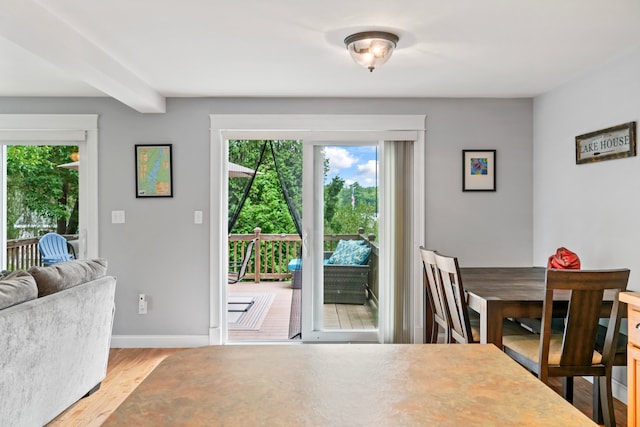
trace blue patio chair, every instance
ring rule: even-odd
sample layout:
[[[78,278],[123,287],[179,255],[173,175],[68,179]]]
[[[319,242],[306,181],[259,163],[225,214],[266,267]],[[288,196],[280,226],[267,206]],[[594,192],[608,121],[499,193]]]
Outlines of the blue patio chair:
[[[39,239],[39,248],[42,258],[43,265],[48,266],[61,262],[68,261],[75,259],[74,255],[69,252],[67,241],[64,237],[56,233],[47,233]]]

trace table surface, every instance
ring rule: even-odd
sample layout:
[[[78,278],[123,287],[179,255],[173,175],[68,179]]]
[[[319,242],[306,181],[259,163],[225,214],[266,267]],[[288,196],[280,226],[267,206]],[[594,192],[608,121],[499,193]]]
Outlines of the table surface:
[[[463,284],[466,291],[483,297],[488,299],[492,298],[513,301],[542,301],[544,298],[546,268],[540,267],[492,267],[490,268],[461,268],[461,275]]]
[[[595,425],[591,420],[492,345],[344,344],[300,344],[296,345],[262,345],[212,346],[181,351],[165,359],[115,411],[102,426],[165,426],[170,425],[193,426],[231,425],[308,426],[460,426],[464,425],[485,426],[509,425],[526,426],[578,426]]]

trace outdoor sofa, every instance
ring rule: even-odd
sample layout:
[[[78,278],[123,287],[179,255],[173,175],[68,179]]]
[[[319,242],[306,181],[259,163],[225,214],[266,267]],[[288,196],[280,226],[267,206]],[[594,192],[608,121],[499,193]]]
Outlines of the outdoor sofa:
[[[371,250],[364,240],[340,240],[334,252],[324,252],[324,304],[365,304],[369,285],[369,261]],[[290,262],[288,267],[292,272],[292,288],[301,288],[301,260],[297,258]]]

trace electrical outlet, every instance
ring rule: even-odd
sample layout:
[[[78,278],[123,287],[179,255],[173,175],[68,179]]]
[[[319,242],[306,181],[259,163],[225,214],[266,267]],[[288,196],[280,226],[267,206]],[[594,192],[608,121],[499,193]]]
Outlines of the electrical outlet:
[[[138,314],[147,314],[147,302],[145,294],[141,294],[139,295],[138,304],[139,302],[138,309]]]

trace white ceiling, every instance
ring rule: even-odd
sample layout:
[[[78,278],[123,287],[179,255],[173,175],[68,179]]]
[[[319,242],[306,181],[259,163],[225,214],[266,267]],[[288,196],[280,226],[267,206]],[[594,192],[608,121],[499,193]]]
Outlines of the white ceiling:
[[[532,97],[547,91],[640,46],[640,0],[306,0],[0,0],[0,96],[110,96],[141,112],[163,112],[166,97]],[[400,36],[398,47],[388,63],[371,73],[353,62],[341,41],[351,33],[373,29],[392,31]]]

